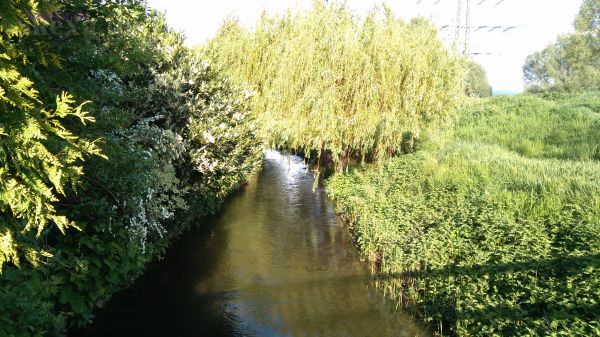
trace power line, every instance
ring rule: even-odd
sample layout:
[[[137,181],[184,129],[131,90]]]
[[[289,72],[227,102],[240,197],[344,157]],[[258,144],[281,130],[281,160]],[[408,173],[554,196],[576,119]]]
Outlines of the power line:
[[[495,32],[503,34],[518,28],[517,26],[491,25],[471,25],[472,15],[472,1],[478,1],[474,6],[479,6],[491,0],[456,0],[456,12],[455,25],[447,24],[440,27],[439,30],[441,32],[447,29],[454,29],[454,48],[463,50],[459,51],[465,56],[474,54],[469,51],[472,33],[491,33]],[[495,2],[494,7],[499,6],[507,0],[492,0]],[[433,0],[435,5],[439,4],[442,0]],[[417,4],[422,4],[425,0],[417,0]],[[476,53],[476,55],[483,55],[487,53]]]
[[[472,25],[467,28],[471,29],[471,33],[476,33],[481,31],[482,30],[487,30],[487,32],[491,32],[498,31],[501,33],[507,32],[514,29],[518,28],[520,27],[514,26],[486,26],[488,25],[480,26],[472,26]],[[465,28],[465,26],[444,25],[438,28],[439,32],[449,28],[457,29],[455,28]]]
[[[494,6],[498,6],[506,1],[507,0],[498,0],[494,5]],[[479,6],[483,4],[489,0],[479,0],[476,5],[477,6]],[[442,1],[440,0],[434,0],[434,4],[436,5],[440,3]],[[424,0],[417,0],[417,2],[415,3],[419,4],[423,3]]]
[[[499,56],[504,55],[504,53],[494,52],[472,52],[468,54],[472,56],[490,56],[494,55]]]

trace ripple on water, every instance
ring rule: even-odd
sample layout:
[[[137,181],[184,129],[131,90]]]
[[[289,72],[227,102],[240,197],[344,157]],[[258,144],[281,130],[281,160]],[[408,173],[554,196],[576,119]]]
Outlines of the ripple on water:
[[[117,297],[100,313],[95,323],[76,336],[342,336],[414,336],[427,334],[408,317],[396,311],[393,304],[385,301],[381,293],[373,289],[367,266],[361,262],[345,228],[338,222],[330,201],[321,189],[313,190],[313,179],[300,157],[283,155],[275,151],[266,151],[263,171],[251,180],[243,190],[228,201],[219,215],[203,222],[199,228],[187,233],[174,246],[163,261],[152,268],[133,287]]]

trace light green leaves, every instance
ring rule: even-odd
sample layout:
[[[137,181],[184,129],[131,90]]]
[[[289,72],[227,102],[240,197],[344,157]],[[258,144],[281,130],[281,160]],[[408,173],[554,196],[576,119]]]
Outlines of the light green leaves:
[[[0,274],[4,263],[9,262],[19,266],[20,261],[19,256],[23,256],[34,265],[39,262],[39,257],[46,255],[42,250],[37,250],[22,244],[21,239],[33,230],[38,238],[51,225],[57,228],[64,234],[68,228],[78,227],[65,216],[60,215],[56,208],[56,203],[65,193],[65,185],[73,186],[82,173],[81,163],[86,155],[101,155],[100,150],[93,141],[84,140],[62,125],[66,118],[77,117],[83,124],[95,121],[83,108],[83,104],[73,108],[74,101],[72,96],[64,92],[55,99],[56,106],[52,109],[45,108],[49,105],[41,102],[31,80],[23,76],[19,70],[24,64],[18,60],[26,60],[24,51],[27,47],[22,44],[21,38],[29,33],[27,25],[21,24],[33,19],[37,25],[41,23],[36,17],[38,10],[51,8],[51,2],[45,2],[38,7],[39,1],[8,1],[0,25],[0,47],[7,51],[0,60],[0,143],[0,209],[3,213],[0,229],[1,236],[0,255]],[[11,23],[11,18],[16,21]]]
[[[405,131],[418,137],[429,128],[447,120],[459,102],[462,92],[462,70],[457,58],[450,54],[438,37],[435,29],[424,20],[413,20],[409,24],[395,18],[389,10],[374,10],[363,22],[354,17],[348,8],[338,2],[328,3],[316,1],[314,7],[307,11],[275,17],[264,15],[253,32],[242,28],[234,19],[225,23],[216,38],[207,48],[217,64],[223,67],[238,84],[250,84],[256,91],[254,106],[261,133],[269,145],[302,151],[308,157],[314,150],[320,157],[323,152],[341,169],[351,160],[368,157],[376,159],[385,158],[400,152]]]

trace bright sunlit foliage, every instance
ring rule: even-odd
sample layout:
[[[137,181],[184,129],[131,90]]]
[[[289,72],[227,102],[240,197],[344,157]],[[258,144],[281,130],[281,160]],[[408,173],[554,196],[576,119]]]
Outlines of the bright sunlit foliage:
[[[18,66],[29,62],[27,53],[29,48],[23,45],[22,38],[29,35],[31,26],[48,24],[37,15],[41,14],[50,15],[55,8],[53,1],[41,1],[15,2],[9,1],[2,4],[2,16],[0,22],[0,210],[0,273],[4,263],[10,262],[19,266],[22,256],[35,265],[41,256],[49,256],[47,252],[23,244],[19,238],[33,230],[39,238],[44,229],[54,224],[63,234],[67,227],[77,227],[68,217],[58,214],[55,205],[60,195],[65,195],[66,185],[73,185],[83,173],[81,163],[85,155],[100,155],[100,151],[94,143],[78,137],[63,125],[63,121],[69,117],[76,117],[84,124],[95,121],[80,105],[74,108],[74,101],[71,95],[63,92],[48,109],[38,96],[34,83],[19,71]]]
[[[421,18],[406,23],[396,18],[388,8],[375,9],[363,20],[354,17],[347,7],[336,2],[328,4],[316,0],[312,9],[306,12],[290,13],[282,17],[274,17],[264,14],[254,31],[244,29],[234,20],[227,21],[207,49],[213,56],[239,83],[248,83],[255,92],[255,110],[264,135],[271,146],[299,150],[310,156],[311,150],[319,155],[326,151],[340,170],[350,158],[385,158],[399,153],[402,143],[417,138],[427,129],[447,119],[453,112],[463,91],[459,60],[448,51],[438,37],[436,29]]]

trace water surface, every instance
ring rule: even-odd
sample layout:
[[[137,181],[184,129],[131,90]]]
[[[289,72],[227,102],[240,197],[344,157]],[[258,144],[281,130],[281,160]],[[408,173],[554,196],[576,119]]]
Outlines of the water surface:
[[[367,265],[361,262],[346,230],[336,217],[331,202],[320,188],[313,193],[313,179],[298,157],[287,157],[275,152],[267,152],[262,173],[253,178],[243,190],[228,201],[220,213],[176,242],[165,259],[152,268],[129,289],[117,296],[99,313],[94,323],[84,331],[76,332],[77,336],[317,336],[408,336],[425,335],[411,319],[396,311],[394,306],[373,288]]]

